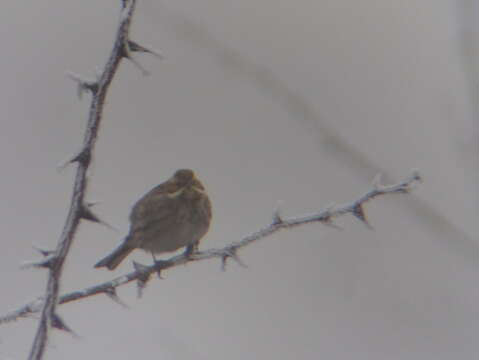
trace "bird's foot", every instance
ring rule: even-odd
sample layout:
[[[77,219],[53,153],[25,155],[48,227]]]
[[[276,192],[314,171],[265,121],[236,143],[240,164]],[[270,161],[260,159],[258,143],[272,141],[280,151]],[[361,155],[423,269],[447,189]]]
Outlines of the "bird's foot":
[[[157,274],[160,279],[164,279],[163,278],[161,275],[162,270],[166,269],[167,268],[171,265],[170,261],[164,260],[160,260],[154,259],[154,266]]]
[[[191,259],[194,254],[198,252],[198,243],[196,243],[194,244],[188,245],[185,250],[183,254],[187,259]]]

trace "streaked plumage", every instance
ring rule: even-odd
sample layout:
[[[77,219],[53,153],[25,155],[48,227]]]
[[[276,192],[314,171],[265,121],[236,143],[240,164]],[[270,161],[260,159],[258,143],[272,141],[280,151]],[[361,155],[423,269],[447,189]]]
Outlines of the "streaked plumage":
[[[155,187],[146,194],[133,206],[130,216],[130,231],[120,246],[109,255],[97,263],[94,267],[106,267],[111,270],[117,267],[124,258],[137,248],[156,254],[174,251],[184,246],[190,249],[196,246],[208,230],[211,218],[211,204],[205,189],[192,170],[186,169],[180,169],[167,181]]]

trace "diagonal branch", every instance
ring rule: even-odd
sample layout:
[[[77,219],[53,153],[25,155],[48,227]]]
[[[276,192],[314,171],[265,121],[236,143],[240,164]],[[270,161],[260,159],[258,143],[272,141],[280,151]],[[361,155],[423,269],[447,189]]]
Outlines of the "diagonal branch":
[[[162,2],[148,2],[151,11],[146,12],[146,16],[161,14],[161,21],[173,27],[175,35],[201,49],[206,50],[208,54],[216,58],[225,71],[232,71],[242,78],[247,79],[260,90],[274,99],[294,119],[303,122],[307,130],[313,135],[317,135],[317,142],[320,151],[330,155],[336,161],[343,164],[356,174],[363,178],[369,174],[381,172],[388,181],[394,177],[379,164],[373,161],[362,148],[355,146],[339,131],[325,121],[318,110],[316,104],[308,101],[291,87],[280,75],[271,70],[271,66],[262,64],[254,61],[240,51],[219,40],[207,27]],[[423,224],[438,235],[438,240],[450,250],[457,253],[472,264],[476,264],[479,256],[479,247],[475,238],[461,227],[456,224],[445,214],[424,198],[414,197],[408,203],[410,208],[423,220]],[[463,21],[468,21],[479,29],[478,23],[475,18],[479,6],[477,1],[463,0],[457,2],[459,7],[468,7],[459,11],[469,17]],[[477,98],[472,99],[479,113],[479,70],[474,63],[474,68],[477,74]],[[475,74],[468,74],[468,78],[474,82]],[[149,21],[159,21],[156,17]],[[466,71],[471,71],[470,65]]]
[[[237,254],[238,250],[273,234],[283,229],[289,229],[306,224],[318,222],[328,224],[338,217],[347,214],[351,214],[367,224],[365,220],[364,209],[364,204],[377,197],[394,193],[408,193],[417,182],[421,181],[420,174],[414,170],[408,178],[399,183],[385,186],[375,182],[373,189],[367,192],[354,201],[325,209],[309,215],[287,218],[283,218],[275,211],[272,223],[240,240],[218,249],[210,249],[189,255],[183,254],[175,256],[151,266],[141,266],[137,265],[135,270],[112,280],[80,290],[62,295],[59,299],[60,304],[71,302],[100,294],[104,294],[116,299],[116,288],[134,281],[144,284],[152,274],[171,268],[191,262],[200,261],[216,258],[220,259],[224,268],[228,257],[243,265]],[[14,321],[20,318],[29,316],[40,311],[41,307],[41,297],[1,317],[0,324]],[[363,216],[358,216],[359,208]]]
[[[122,14],[114,45],[106,65],[96,84],[87,87],[93,95],[90,106],[88,121],[81,152],[70,161],[78,163],[69,210],[58,244],[49,263],[49,271],[44,300],[35,307],[42,310],[36,334],[31,349],[29,360],[41,360],[43,356],[51,327],[57,317],[56,312],[61,277],[64,263],[83,215],[85,193],[87,188],[87,172],[95,145],[100,124],[106,95],[112,80],[124,55],[124,49],[127,43],[131,20],[136,4],[136,0],[123,1]]]

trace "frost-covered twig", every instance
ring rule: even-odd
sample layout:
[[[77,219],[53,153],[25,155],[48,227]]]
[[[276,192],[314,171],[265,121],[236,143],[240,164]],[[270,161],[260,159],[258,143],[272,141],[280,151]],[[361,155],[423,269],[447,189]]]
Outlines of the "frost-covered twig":
[[[274,211],[272,222],[263,228],[244,237],[240,240],[218,249],[209,249],[189,255],[183,254],[175,256],[151,266],[144,266],[136,264],[134,271],[103,283],[62,295],[59,299],[60,304],[71,302],[100,294],[105,294],[117,302],[121,303],[116,293],[116,288],[136,280],[140,290],[143,289],[152,274],[161,272],[167,269],[191,262],[217,258],[221,260],[221,265],[224,270],[227,259],[231,258],[241,265],[245,266],[238,254],[238,250],[273,234],[282,229],[288,229],[311,223],[320,223],[329,224],[337,217],[347,214],[351,214],[366,224],[370,228],[365,216],[364,204],[370,200],[383,195],[395,193],[408,193],[416,182],[421,181],[420,174],[414,170],[409,177],[400,183],[389,185],[381,185],[378,178],[373,182],[373,189],[351,202],[331,207],[309,215],[285,218],[281,217],[278,211]],[[0,317],[0,324],[13,321],[23,317],[27,317],[39,311],[41,302],[39,298],[5,315]]]

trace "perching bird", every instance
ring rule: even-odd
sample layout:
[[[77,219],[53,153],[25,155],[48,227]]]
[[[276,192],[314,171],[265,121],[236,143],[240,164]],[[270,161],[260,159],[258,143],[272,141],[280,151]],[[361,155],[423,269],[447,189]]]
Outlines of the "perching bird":
[[[152,189],[134,205],[130,215],[130,229],[129,233],[120,245],[110,254],[96,264],[95,268],[106,267],[111,270],[115,269],[134,249],[139,248],[154,254],[174,251],[182,247],[186,247],[186,252],[190,253],[195,250],[201,238],[207,233],[211,218],[211,203],[203,185],[195,176],[194,172],[189,169],[180,169],[168,180]]]

